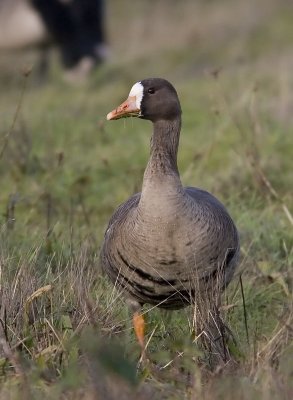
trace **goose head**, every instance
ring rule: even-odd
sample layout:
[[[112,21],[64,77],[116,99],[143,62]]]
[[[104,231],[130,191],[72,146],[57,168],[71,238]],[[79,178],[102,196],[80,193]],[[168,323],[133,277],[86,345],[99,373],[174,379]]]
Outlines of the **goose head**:
[[[180,118],[181,114],[181,109],[180,104],[176,90],[167,80],[159,78],[149,78],[136,83],[131,88],[128,98],[119,106],[107,115],[107,120],[112,120],[130,117],[137,117],[155,122],[159,120],[172,120]]]

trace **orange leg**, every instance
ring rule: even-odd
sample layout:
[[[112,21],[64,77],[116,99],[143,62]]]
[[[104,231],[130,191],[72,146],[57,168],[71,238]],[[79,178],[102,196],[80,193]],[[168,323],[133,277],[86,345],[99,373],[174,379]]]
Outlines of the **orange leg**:
[[[144,339],[145,327],[145,323],[143,315],[136,311],[133,315],[133,324],[135,333],[139,343],[142,349],[142,353],[144,353],[145,348]]]

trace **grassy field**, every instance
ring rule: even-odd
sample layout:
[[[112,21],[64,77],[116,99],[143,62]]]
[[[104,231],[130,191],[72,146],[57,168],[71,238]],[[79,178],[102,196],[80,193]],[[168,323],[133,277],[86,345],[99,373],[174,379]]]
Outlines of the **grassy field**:
[[[185,1],[165,0],[136,2],[109,0],[107,4],[108,33],[112,54],[110,61],[97,69],[88,82],[72,87],[65,83],[55,54],[47,83],[38,84],[34,68],[30,74],[24,73],[37,58],[34,52],[0,55],[0,297],[0,399],[208,399],[291,399],[293,395],[293,306],[292,302],[293,220],[293,73],[293,8],[291,0],[259,0]],[[151,124],[140,120],[106,122],[105,115],[126,97],[133,83],[150,76],[159,76],[170,80],[178,91],[183,111],[183,125],[179,155],[179,167],[184,184],[203,188],[213,193],[225,204],[235,221],[241,236],[241,261],[235,279],[223,296],[223,314],[238,343],[230,347],[237,364],[209,372],[197,362],[200,353],[193,335],[193,307],[180,311],[164,313],[146,308],[149,363],[137,369],[139,347],[135,340],[128,311],[123,299],[99,272],[99,249],[107,222],[115,208],[140,188],[148,155]],[[246,328],[239,276],[242,276],[247,318]]]

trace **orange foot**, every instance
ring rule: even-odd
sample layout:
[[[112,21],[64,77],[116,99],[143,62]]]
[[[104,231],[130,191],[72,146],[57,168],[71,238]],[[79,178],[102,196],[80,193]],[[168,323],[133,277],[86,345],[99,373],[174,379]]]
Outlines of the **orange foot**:
[[[133,324],[135,333],[139,343],[142,349],[142,353],[144,353],[145,347],[144,341],[145,323],[143,315],[136,311],[133,315]]]

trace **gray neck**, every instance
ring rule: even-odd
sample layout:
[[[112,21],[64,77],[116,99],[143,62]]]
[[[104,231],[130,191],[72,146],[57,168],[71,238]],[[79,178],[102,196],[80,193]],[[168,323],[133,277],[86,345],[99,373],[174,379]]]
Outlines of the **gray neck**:
[[[147,167],[145,171],[144,180],[149,178],[153,179],[163,177],[167,175],[175,175],[179,176],[177,164],[177,155],[181,125],[181,119],[179,118],[168,122],[166,120],[154,122],[153,127],[153,134],[151,140],[151,145],[150,158]]]
[[[174,191],[178,191],[182,187],[177,166],[177,155],[181,125],[181,118],[179,117],[171,121],[163,120],[154,122],[153,127],[153,134],[151,140],[151,145],[150,158],[145,171],[144,176],[142,192],[142,198],[143,198],[154,191],[158,192],[167,191],[170,193]]]

